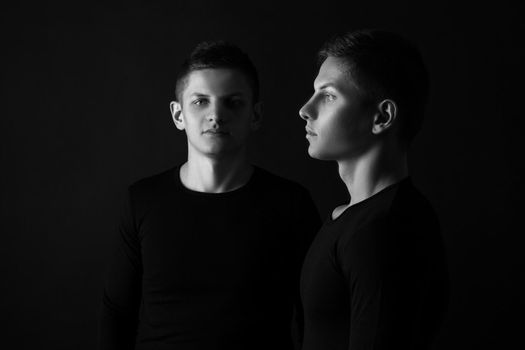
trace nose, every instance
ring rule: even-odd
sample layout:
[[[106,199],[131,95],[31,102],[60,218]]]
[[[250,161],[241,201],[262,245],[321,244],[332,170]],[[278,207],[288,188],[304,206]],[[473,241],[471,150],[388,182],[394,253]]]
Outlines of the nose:
[[[223,124],[226,120],[226,113],[227,115],[226,109],[222,104],[221,102],[215,102],[217,103],[212,103],[209,109],[209,113],[208,113],[206,118],[209,122],[219,124]]]
[[[314,114],[313,111],[313,109],[311,103],[312,99],[310,99],[300,108],[299,113],[300,118],[301,118],[304,120],[312,119]]]

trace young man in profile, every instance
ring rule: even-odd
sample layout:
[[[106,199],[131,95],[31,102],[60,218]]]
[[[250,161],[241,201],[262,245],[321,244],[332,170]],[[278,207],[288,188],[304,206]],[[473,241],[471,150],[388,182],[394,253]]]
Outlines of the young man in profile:
[[[303,258],[311,239],[320,226],[318,213],[307,191],[299,185],[251,165],[247,158],[247,144],[250,133],[260,126],[261,120],[257,73],[250,59],[237,47],[223,42],[205,43],[198,45],[182,67],[176,83],[176,100],[170,104],[174,124],[187,135],[188,157],[185,163],[161,174],[138,181],[129,188],[127,204],[120,225],[116,250],[110,262],[104,293],[101,327],[101,349],[204,349],[292,349],[291,327],[294,304],[298,299],[299,273]]]
[[[306,122],[306,137],[309,143],[308,152],[312,158],[337,161],[340,176],[349,193],[349,201],[335,208],[314,240],[306,256],[301,277],[301,295],[305,316],[305,324],[303,350],[350,349],[427,349],[439,325],[447,300],[447,279],[445,258],[438,220],[430,204],[413,185],[408,173],[407,152],[410,143],[421,126],[428,89],[427,74],[421,57],[416,48],[396,34],[377,30],[366,30],[340,35],[327,42],[319,53],[320,69],[314,83],[314,94],[298,113]]]

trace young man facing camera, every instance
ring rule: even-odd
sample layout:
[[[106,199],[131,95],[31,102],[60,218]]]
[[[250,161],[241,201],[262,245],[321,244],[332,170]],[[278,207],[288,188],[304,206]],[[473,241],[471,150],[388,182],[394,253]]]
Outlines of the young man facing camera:
[[[317,211],[307,191],[297,184],[274,175],[250,164],[247,158],[247,143],[250,133],[259,127],[261,120],[257,72],[248,57],[238,47],[222,42],[199,44],[182,67],[177,80],[175,101],[170,104],[173,119],[177,128],[186,132],[188,149],[188,161],[161,174],[141,180],[129,188],[127,205],[120,225],[117,248],[111,262],[105,288],[101,329],[101,349],[108,349],[292,349],[291,325],[294,306],[297,301],[300,267],[310,241],[321,224]]]
[[[395,34],[376,30],[342,34],[327,42],[319,54],[321,66],[314,82],[314,94],[298,113],[306,122],[306,137],[309,143],[308,152],[311,157],[324,160],[335,160],[338,164],[339,174],[349,193],[349,202],[336,207],[314,240],[306,256],[301,276],[301,294],[305,315],[304,350],[349,349],[424,349],[428,347],[439,325],[447,300],[446,267],[438,220],[430,204],[412,184],[407,167],[407,149],[421,125],[427,93],[427,75],[421,57],[416,48]]]

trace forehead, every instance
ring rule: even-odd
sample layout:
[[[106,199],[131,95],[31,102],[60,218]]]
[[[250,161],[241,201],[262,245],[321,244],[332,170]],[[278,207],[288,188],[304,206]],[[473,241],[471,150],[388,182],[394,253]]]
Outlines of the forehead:
[[[320,67],[319,72],[314,82],[314,88],[319,89],[329,85],[334,87],[339,90],[344,91],[348,89],[354,89],[358,88],[357,84],[351,74],[347,63],[343,59],[335,57],[327,57]]]
[[[196,70],[189,73],[187,77],[186,86],[183,93],[185,95],[195,94],[218,95],[218,96],[236,94],[250,94],[251,89],[247,79],[243,73],[235,69],[223,68],[210,68],[208,69]]]

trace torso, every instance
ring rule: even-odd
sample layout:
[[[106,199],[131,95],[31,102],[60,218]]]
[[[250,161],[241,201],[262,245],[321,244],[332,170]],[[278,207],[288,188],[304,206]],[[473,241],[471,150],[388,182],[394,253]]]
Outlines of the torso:
[[[369,198],[349,207],[345,205],[337,207],[325,223],[313,242],[305,259],[301,279],[301,295],[305,312],[305,338],[303,350],[366,348],[381,340],[380,322],[394,313],[398,323],[406,326],[428,316],[419,316],[410,312],[412,291],[425,285],[440,289],[444,286],[444,259],[438,227],[433,211],[406,179],[400,183],[389,187]],[[442,270],[435,276],[435,286],[420,278],[420,272],[435,266]],[[421,303],[439,303],[444,297],[440,290],[431,291]],[[400,331],[405,337],[405,344],[409,344],[411,340],[406,338],[416,339],[417,335],[409,335]],[[395,323],[387,323],[384,329],[397,329]],[[376,312],[369,311],[377,306]],[[437,316],[436,311],[430,317]],[[425,323],[422,327],[430,327]]]

